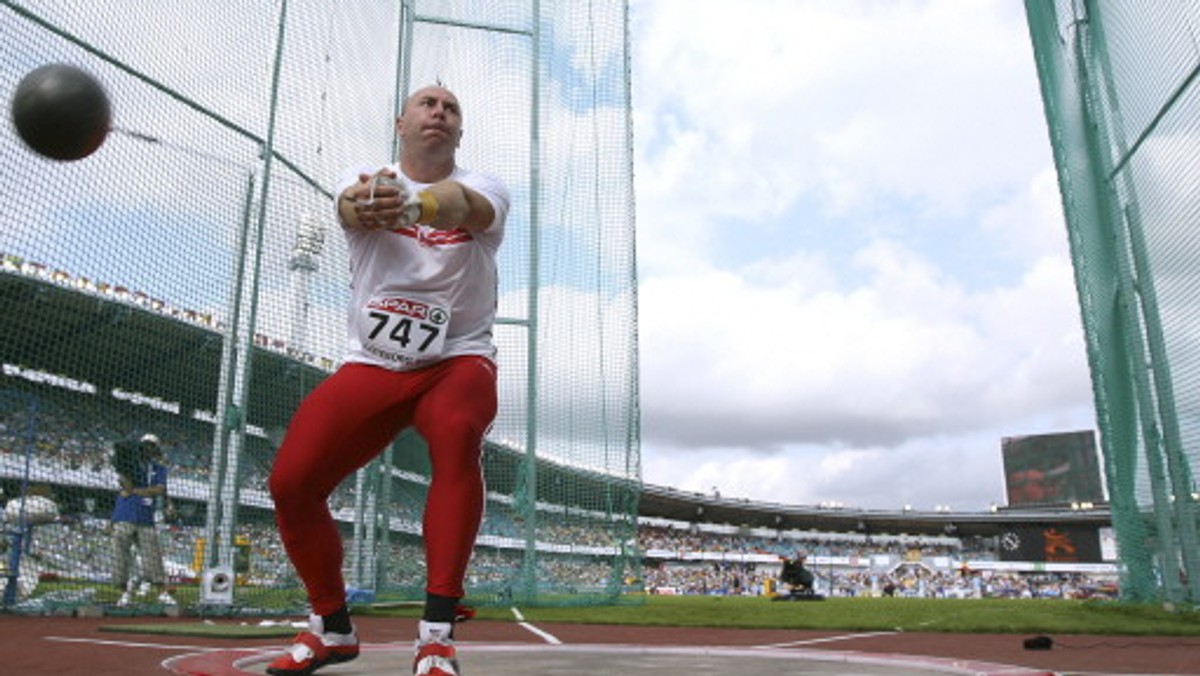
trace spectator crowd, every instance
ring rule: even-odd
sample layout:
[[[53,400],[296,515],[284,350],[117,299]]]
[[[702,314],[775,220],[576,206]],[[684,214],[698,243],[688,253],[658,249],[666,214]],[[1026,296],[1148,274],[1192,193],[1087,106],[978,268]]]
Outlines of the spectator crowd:
[[[780,558],[804,551],[821,594],[832,596],[888,595],[914,597],[1082,598],[1115,594],[1115,579],[1109,574],[1013,572],[987,566],[997,561],[996,542],[989,538],[866,536],[856,533],[769,532],[730,528],[719,524],[683,524],[642,519],[636,526],[636,543],[619,541],[613,521],[582,513],[538,518],[539,582],[558,589],[586,591],[610,587],[616,574],[628,590],[648,593],[758,595],[770,592],[778,575]],[[34,482],[58,501],[63,519],[40,527],[29,550],[43,570],[58,576],[103,582],[111,572],[106,519],[116,484],[110,478],[112,446],[116,441],[152,428],[161,438],[171,472],[171,494],[179,508],[175,519],[162,525],[164,559],[175,584],[195,582],[197,540],[203,537],[212,437],[211,424],[159,412],[99,403],[96,396],[66,391],[48,396],[40,392],[35,428],[30,426],[24,407],[0,404],[0,499],[6,501],[17,493],[28,460]],[[265,436],[250,439],[239,473],[243,494],[253,498],[239,517],[239,540],[248,543],[248,572],[243,582],[269,587],[297,584],[279,543],[264,485],[274,451]],[[471,587],[504,591],[520,569],[525,549],[525,525],[510,496],[489,495],[481,537],[467,577]],[[392,541],[386,584],[401,587],[418,584],[425,575],[418,537],[426,487],[419,476],[400,475],[394,479],[388,515],[393,529],[400,529]],[[362,508],[351,481],[331,497],[332,506],[351,534],[356,509]],[[633,564],[614,573],[615,561]]]

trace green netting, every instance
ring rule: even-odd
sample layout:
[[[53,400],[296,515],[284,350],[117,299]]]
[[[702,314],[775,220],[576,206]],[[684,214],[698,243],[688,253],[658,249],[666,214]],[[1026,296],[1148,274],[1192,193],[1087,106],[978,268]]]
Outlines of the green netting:
[[[0,323],[0,483],[6,502],[37,494],[55,502],[60,518],[32,526],[18,514],[4,523],[4,608],[35,611],[90,603],[115,608],[110,516],[117,485],[111,462],[114,442],[150,432],[163,439],[171,469],[172,513],[159,525],[168,572],[182,607],[251,612],[298,609],[304,597],[278,542],[265,482],[277,444],[299,400],[339,364],[344,340],[348,266],[345,244],[332,217],[330,185],[344,167],[394,158],[393,119],[405,91],[437,81],[454,90],[465,107],[460,163],[498,175],[512,189],[513,201],[501,258],[499,323],[500,409],[485,450],[487,513],[467,585],[472,602],[604,603],[620,597],[637,561],[634,544],[640,475],[637,417],[635,276],[626,2],[618,0],[418,0],[149,1],[1,0],[0,5],[0,94],[8,101],[23,75],[44,63],[65,62],[87,69],[103,81],[114,107],[114,130],[94,156],[68,163],[40,159],[21,143],[10,123],[0,128]],[[410,433],[338,490],[331,501],[346,535],[346,574],[352,600],[422,598],[420,519],[429,470],[421,438]],[[128,612],[156,611],[154,596],[136,597]]]
[[[1136,0],[1025,0],[1061,188],[1084,323],[1114,525],[1123,569],[1122,597],[1133,601],[1200,602],[1200,549],[1197,538],[1195,469],[1200,462],[1200,357],[1196,336],[1200,291],[1200,153],[1196,153],[1200,130],[1200,32],[1200,4],[1193,2],[1149,3]]]

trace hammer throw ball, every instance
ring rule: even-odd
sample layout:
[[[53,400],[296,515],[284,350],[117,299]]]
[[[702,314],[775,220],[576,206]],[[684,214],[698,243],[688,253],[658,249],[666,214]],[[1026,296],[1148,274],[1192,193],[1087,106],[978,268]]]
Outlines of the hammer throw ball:
[[[77,160],[87,157],[99,148],[110,132],[112,119],[111,107],[105,88],[90,73],[72,65],[56,63],[42,66],[28,73],[17,86],[12,101],[11,112],[14,125],[21,139],[34,151],[48,158],[63,161]]]

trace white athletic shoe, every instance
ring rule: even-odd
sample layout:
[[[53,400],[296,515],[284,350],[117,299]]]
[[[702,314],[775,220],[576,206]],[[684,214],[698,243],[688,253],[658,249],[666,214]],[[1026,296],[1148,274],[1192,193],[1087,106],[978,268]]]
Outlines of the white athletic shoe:
[[[422,619],[420,623],[420,636],[416,643],[416,653],[413,664],[413,673],[417,676],[460,676],[461,672],[459,668],[454,641],[449,635],[449,625],[443,626],[439,623],[428,623]]]
[[[318,669],[328,664],[334,664],[354,660],[359,656],[359,642],[354,629],[348,634],[325,632],[323,619],[320,615],[310,614],[309,621],[309,631],[300,633],[283,653],[267,666],[266,672],[272,676],[308,676]]]

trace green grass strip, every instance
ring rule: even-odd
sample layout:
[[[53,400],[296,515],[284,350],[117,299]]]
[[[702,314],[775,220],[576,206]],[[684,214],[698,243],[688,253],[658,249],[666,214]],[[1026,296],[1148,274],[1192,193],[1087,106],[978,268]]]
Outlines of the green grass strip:
[[[1157,606],[1104,602],[1048,599],[1009,599],[834,598],[817,601],[773,601],[760,597],[649,596],[644,603],[635,605],[558,607],[518,607],[527,621],[534,623],[568,623],[720,628],[1023,634],[1032,633],[1163,636],[1200,636],[1200,611],[1170,611]],[[358,615],[410,617],[420,616],[420,608],[375,608],[357,605],[352,612]],[[508,607],[478,607],[479,619],[516,621]]]

